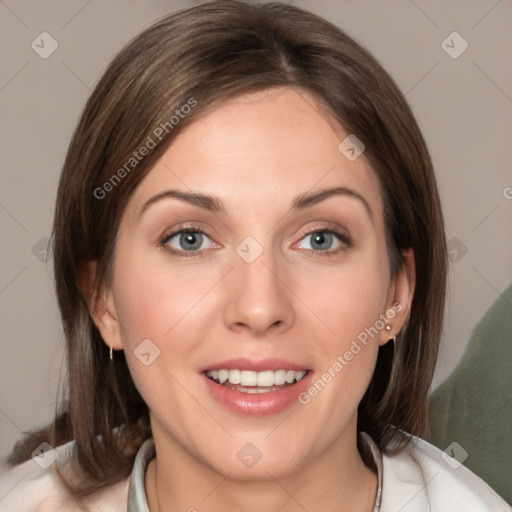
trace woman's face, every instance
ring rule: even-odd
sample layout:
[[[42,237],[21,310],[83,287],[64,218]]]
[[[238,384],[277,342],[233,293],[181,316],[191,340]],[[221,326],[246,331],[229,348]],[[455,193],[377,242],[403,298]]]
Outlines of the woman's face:
[[[372,376],[379,346],[397,333],[404,322],[412,292],[404,272],[391,281],[385,240],[383,203],[378,180],[363,154],[354,160],[348,141],[339,149],[340,144],[348,135],[324,113],[312,95],[285,87],[232,99],[191,124],[181,133],[136,190],[126,208],[118,231],[112,286],[104,295],[108,311],[95,318],[107,344],[124,350],[134,382],[149,407],[157,449],[240,479],[279,477],[326,457],[343,455],[355,442],[357,408]]]

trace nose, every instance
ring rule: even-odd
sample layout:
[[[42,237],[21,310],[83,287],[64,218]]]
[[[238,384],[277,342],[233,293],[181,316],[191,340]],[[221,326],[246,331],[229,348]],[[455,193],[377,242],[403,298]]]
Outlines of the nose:
[[[271,258],[263,254],[254,263],[247,263],[240,258],[235,264],[235,268],[229,273],[229,280],[226,284],[227,299],[224,311],[224,322],[230,329],[241,332],[246,331],[259,338],[270,332],[277,334],[290,328],[296,319],[292,302],[293,294],[286,284],[286,280]]]

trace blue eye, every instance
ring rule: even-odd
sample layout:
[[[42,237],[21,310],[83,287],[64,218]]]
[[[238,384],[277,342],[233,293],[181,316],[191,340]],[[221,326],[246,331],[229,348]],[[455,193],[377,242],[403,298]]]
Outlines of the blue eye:
[[[195,230],[183,231],[184,230],[166,236],[161,242],[162,245],[166,246],[172,250],[180,252],[193,252],[202,250],[212,247],[212,240],[203,233]]]
[[[299,244],[299,248],[320,252],[333,252],[337,249],[342,248],[343,242],[348,246],[349,244],[345,237],[336,233],[325,231],[315,231],[317,232],[310,233],[303,238]]]

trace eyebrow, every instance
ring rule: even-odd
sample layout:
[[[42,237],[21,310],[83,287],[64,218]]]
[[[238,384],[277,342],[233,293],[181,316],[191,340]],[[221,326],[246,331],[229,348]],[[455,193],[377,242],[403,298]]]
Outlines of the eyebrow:
[[[167,198],[174,198],[213,212],[220,212],[224,210],[223,204],[221,200],[215,197],[199,193],[178,191],[179,190],[167,190],[152,197],[144,203],[139,214],[140,217],[152,204]]]
[[[167,190],[152,197],[144,203],[139,214],[139,218],[152,204],[167,198],[174,198],[213,212],[224,212],[224,206],[221,200],[216,197],[199,193],[174,190]],[[367,200],[361,195],[352,189],[345,187],[335,187],[312,194],[307,194],[300,195],[293,200],[290,211],[301,210],[317,204],[333,196],[344,196],[354,198],[360,201],[365,208],[371,220],[373,221],[373,213]]]
[[[347,187],[337,187],[328,189],[312,194],[302,194],[293,200],[291,210],[300,210],[317,204],[333,196],[344,196],[356,199],[364,206],[371,220],[373,221],[373,212],[367,200],[359,193]]]

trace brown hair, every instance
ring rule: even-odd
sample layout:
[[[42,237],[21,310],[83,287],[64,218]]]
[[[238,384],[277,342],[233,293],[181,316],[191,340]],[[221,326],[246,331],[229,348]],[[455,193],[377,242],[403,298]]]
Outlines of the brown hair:
[[[416,258],[416,287],[408,323],[399,335],[395,349],[391,342],[380,349],[375,374],[359,407],[358,429],[368,432],[383,451],[392,444],[399,450],[408,442],[398,429],[420,436],[424,434],[428,410],[427,401],[442,329],[447,265],[443,220],[433,169],[426,145],[411,111],[395,83],[371,55],[338,28],[319,17],[295,7],[281,3],[258,4],[221,0],[200,5],[165,17],[139,35],[122,50],[107,69],[88,100],[70,144],[59,183],[52,239],[56,288],[67,344],[67,394],[51,425],[30,434],[16,445],[8,461],[14,465],[28,459],[33,449],[44,440],[54,447],[75,439],[73,457],[80,479],[62,476],[75,496],[85,495],[128,476],[141,443],[151,435],[148,409],[134,385],[122,351],[110,362],[108,350],[92,320],[79,282],[84,262],[97,261],[97,287],[109,282],[118,225],[130,195],[176,136],[186,126],[215,105],[237,95],[276,86],[289,86],[312,93],[348,132],[356,135],[366,146],[365,154],[380,179],[385,207],[386,235],[392,274],[402,267],[402,251],[411,248]],[[130,159],[150,139],[158,144],[135,164]],[[155,129],[165,126],[160,140],[156,141]],[[179,117],[179,122],[170,121],[173,115]],[[183,109],[187,103],[195,108]]]

